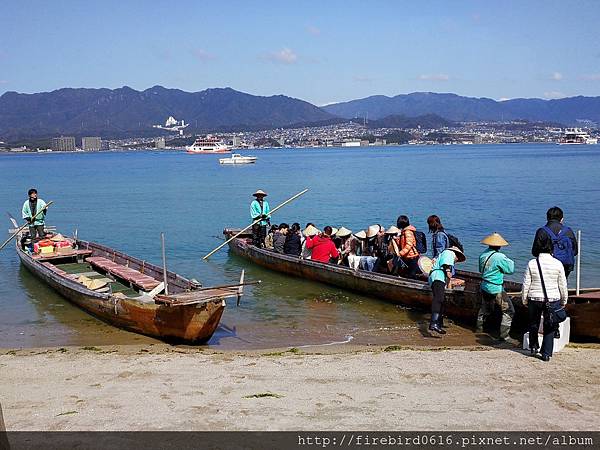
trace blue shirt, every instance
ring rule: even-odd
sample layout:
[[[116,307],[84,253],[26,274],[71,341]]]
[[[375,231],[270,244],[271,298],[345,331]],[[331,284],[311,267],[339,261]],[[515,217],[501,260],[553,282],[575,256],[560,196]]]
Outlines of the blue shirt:
[[[446,275],[445,270],[442,266],[447,266],[453,269],[455,264],[455,253],[450,250],[444,250],[435,261],[432,267],[432,269],[429,275],[429,284],[432,285],[434,281],[441,281],[446,283]]]
[[[481,290],[490,294],[497,294],[502,292],[503,290],[504,275],[514,273],[515,266],[513,261],[500,252],[489,248],[481,254],[479,258],[479,270],[482,275]]]
[[[446,233],[442,231],[438,231],[432,234],[432,257],[437,258],[443,251],[449,247],[449,239]]]
[[[262,209],[260,204],[257,200],[253,200],[251,204],[250,211],[252,220],[255,221],[260,215],[265,215],[270,219],[270,208],[268,202],[264,199],[262,203]],[[263,220],[258,223],[261,225],[267,225],[267,220]]]

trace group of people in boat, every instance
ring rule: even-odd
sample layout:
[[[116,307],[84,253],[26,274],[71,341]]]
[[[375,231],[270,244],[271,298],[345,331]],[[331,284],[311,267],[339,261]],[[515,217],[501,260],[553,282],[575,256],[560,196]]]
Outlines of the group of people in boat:
[[[427,227],[431,237],[431,258],[424,257],[427,250],[426,234],[417,230],[406,215],[399,216],[396,224],[386,229],[377,223],[355,233],[343,226],[337,228],[327,225],[320,231],[314,223],[308,223],[302,230],[299,223],[270,225],[270,210],[264,190],[257,190],[251,205],[251,217],[255,223],[253,227],[253,245],[273,251],[323,263],[344,265],[354,269],[396,275],[406,278],[427,280],[432,290],[432,312],[428,330],[440,334],[446,334],[443,318],[445,291],[461,285],[464,281],[456,277],[456,264],[467,260],[459,239],[446,231],[439,216],[431,214],[427,219]],[[558,335],[557,324],[550,326],[547,318],[563,308],[568,299],[567,278],[574,268],[577,244],[573,231],[563,224],[563,212],[558,206],[547,210],[547,223],[536,231],[532,247],[533,259],[528,262],[523,278],[522,303],[528,307],[529,321],[529,338],[531,355],[547,361],[552,357],[554,337]],[[501,313],[499,340],[518,345],[509,335],[515,310],[513,300],[504,289],[504,276],[514,274],[515,264],[501,249],[510,244],[498,233],[491,233],[480,242],[487,247],[479,256],[479,271],[483,277],[480,285],[481,299],[476,325],[478,332],[482,332],[487,321],[497,312]],[[545,324],[541,349],[538,344],[538,331],[543,316]]]

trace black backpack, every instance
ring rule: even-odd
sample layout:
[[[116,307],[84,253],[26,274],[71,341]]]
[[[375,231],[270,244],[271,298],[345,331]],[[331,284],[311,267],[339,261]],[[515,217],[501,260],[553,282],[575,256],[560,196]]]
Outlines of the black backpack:
[[[458,248],[463,252],[464,252],[464,248],[462,244],[458,238],[452,234],[446,233],[449,242],[449,246],[453,246]]]
[[[414,231],[416,243],[415,247],[418,253],[422,255],[426,254],[427,250],[427,242],[425,233],[421,231]]]

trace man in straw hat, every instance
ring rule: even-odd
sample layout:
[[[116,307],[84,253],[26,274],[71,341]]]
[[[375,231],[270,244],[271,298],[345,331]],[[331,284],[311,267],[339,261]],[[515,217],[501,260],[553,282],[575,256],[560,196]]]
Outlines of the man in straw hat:
[[[321,232],[313,225],[315,224],[308,222],[302,234],[303,235],[302,242],[302,246],[301,257],[304,259],[312,259],[312,248],[307,248],[308,239],[313,237],[319,234]]]
[[[464,262],[467,258],[458,247],[452,246],[442,252],[435,261],[429,275],[429,282],[432,292],[432,312],[429,326],[429,330],[442,334],[446,333],[441,324],[442,318],[441,314],[445,297],[445,288],[452,288],[452,279],[454,271],[454,267],[457,262]]]
[[[261,220],[252,226],[253,238],[253,244],[259,248],[265,246],[265,240],[267,233],[267,226],[270,222],[270,208],[268,203],[265,199],[267,193],[259,189],[252,195],[256,198],[251,203],[250,209],[251,217],[253,222],[260,218]]]
[[[499,335],[499,339],[513,344],[518,345],[517,341],[509,337],[509,333],[511,326],[515,310],[511,300],[503,288],[504,276],[514,273],[515,266],[513,261],[500,251],[502,248],[510,244],[498,233],[492,233],[480,242],[489,247],[479,256],[479,269],[482,276],[481,288],[482,300],[477,319],[477,331],[482,332],[485,321],[493,314],[496,306],[500,308],[502,316]]]

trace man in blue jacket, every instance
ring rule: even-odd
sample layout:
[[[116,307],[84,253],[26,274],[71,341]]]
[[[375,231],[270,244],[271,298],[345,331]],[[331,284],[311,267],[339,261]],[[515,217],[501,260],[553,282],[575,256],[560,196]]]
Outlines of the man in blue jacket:
[[[24,203],[22,209],[22,218],[27,221],[32,241],[36,239],[36,235],[41,239],[45,238],[45,233],[44,229],[45,225],[45,218],[47,211],[47,204],[40,198],[38,198],[36,189],[33,188],[28,191],[28,198]]]

